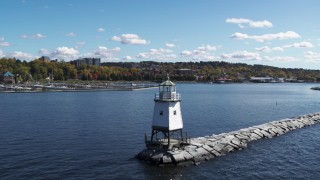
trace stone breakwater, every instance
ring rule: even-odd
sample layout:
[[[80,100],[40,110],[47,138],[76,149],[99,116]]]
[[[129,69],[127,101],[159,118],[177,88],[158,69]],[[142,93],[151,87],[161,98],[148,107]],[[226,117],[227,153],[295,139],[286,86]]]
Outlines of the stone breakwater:
[[[140,152],[136,157],[140,160],[156,165],[180,165],[184,166],[189,165],[197,165],[201,162],[217,157],[222,156],[234,151],[246,148],[249,142],[264,138],[270,138],[284,134],[297,129],[316,124],[320,122],[320,113],[314,113],[276,121],[263,124],[226,133],[189,139],[190,143],[184,146],[170,150],[161,150],[145,149]]]

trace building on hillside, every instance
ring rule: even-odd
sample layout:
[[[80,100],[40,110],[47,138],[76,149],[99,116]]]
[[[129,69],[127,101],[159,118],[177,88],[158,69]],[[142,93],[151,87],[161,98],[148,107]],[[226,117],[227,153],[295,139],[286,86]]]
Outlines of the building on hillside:
[[[190,69],[178,69],[177,72],[178,74],[183,75],[193,75],[194,71]]]
[[[1,73],[0,80],[1,82],[5,83],[9,83],[10,84],[15,83],[15,76],[10,72],[6,72],[2,74]]]
[[[80,58],[82,59],[73,60],[75,61],[70,61],[70,63],[74,65],[78,68],[80,68],[82,64],[91,65],[100,66],[101,64],[101,59],[99,58]]]
[[[100,65],[105,66],[114,67],[129,68],[127,69],[135,68],[139,68],[139,64],[138,63],[130,62],[105,62]]]
[[[38,59],[44,62],[50,62],[50,57],[46,56],[43,56]]]
[[[84,65],[85,63],[86,62],[82,59],[77,59],[79,60],[70,61],[70,64],[72,64],[76,66],[76,68],[78,68],[79,69],[83,63]]]
[[[85,62],[85,64],[90,65],[100,66],[101,64],[101,59],[99,58],[83,58],[83,59]]]

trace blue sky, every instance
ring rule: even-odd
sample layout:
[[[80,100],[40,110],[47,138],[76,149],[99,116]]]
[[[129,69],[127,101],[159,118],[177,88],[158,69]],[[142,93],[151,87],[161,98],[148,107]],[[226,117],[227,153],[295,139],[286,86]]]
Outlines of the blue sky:
[[[315,69],[320,69],[320,25],[319,21],[320,13],[320,1],[316,0],[301,1],[297,0],[244,0],[238,1],[228,0],[142,0],[7,0],[0,0],[0,57],[14,57],[30,61],[43,55],[56,59],[68,61],[83,57],[100,57],[103,62],[113,61],[136,62],[150,60],[162,62],[199,61],[223,61],[236,63],[259,64],[281,67]]]

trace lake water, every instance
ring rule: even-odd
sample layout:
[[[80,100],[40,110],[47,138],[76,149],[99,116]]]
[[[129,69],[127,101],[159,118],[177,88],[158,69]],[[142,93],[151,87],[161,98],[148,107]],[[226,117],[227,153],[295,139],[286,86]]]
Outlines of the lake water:
[[[154,167],[138,161],[133,157],[144,148],[144,133],[150,134],[154,103],[153,98],[158,89],[147,89],[136,91],[78,92],[52,93],[24,93],[0,94],[0,179],[319,179],[320,175],[320,125],[306,127],[272,139],[263,139],[249,144],[247,149],[231,153],[225,156],[212,159],[197,166],[179,167]],[[222,133],[281,119],[320,111],[320,91],[314,91],[309,88],[320,84],[177,84],[177,91],[182,94],[182,109],[184,124],[184,130],[193,137]]]

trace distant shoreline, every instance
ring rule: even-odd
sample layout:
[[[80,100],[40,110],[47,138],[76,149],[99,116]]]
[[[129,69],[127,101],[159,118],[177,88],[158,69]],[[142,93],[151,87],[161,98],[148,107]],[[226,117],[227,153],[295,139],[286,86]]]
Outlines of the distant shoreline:
[[[80,82],[76,83],[72,82],[65,83],[63,82],[59,82],[44,84],[5,84],[7,85],[0,84],[0,93],[22,93],[57,92],[87,92],[110,91],[131,91],[158,88],[159,83],[151,82],[131,81],[129,82],[120,81],[116,82]],[[208,82],[186,81],[176,81],[177,84],[209,84],[207,85],[213,84],[217,85],[240,84],[305,84],[306,82],[225,82],[221,83],[213,82]],[[320,90],[320,87],[312,87],[311,90]],[[312,83],[307,83],[310,84],[316,84],[316,82]]]
[[[159,84],[153,83],[127,83],[120,82],[116,83],[90,83],[92,84],[86,83],[77,83],[79,84],[71,83],[59,83],[37,84],[19,84],[1,85],[0,88],[0,93],[25,93],[48,92],[86,92],[109,91],[126,91],[141,90],[153,88],[157,88]]]

